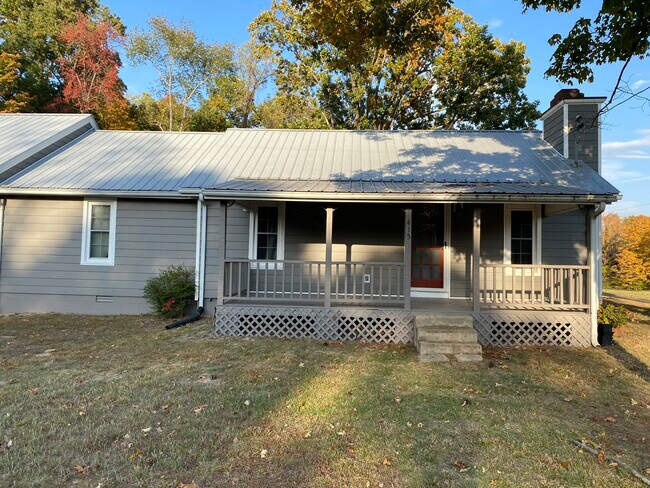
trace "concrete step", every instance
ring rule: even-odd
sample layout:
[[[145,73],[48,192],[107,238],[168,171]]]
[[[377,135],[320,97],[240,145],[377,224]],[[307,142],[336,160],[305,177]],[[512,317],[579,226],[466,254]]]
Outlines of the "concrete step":
[[[417,315],[415,319],[416,327],[443,326],[447,327],[458,326],[462,327],[464,326],[473,327],[473,317],[468,314],[442,315],[428,314],[426,315]]]
[[[446,343],[423,341],[419,341],[419,351],[420,355],[431,355],[440,354],[445,355],[449,354],[456,355],[462,354],[463,355],[482,355],[482,347],[477,342],[471,343]]]
[[[478,338],[476,330],[472,327],[421,327],[417,329],[417,341],[425,341],[449,343],[477,343]]]

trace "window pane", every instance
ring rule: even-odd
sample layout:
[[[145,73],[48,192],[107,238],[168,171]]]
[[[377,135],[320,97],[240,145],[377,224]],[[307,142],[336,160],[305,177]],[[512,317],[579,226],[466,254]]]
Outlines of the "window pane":
[[[272,260],[277,259],[278,225],[278,207],[258,207],[257,224],[257,259]]]
[[[90,258],[108,258],[109,252],[109,233],[107,232],[91,231],[90,240]]]
[[[511,211],[511,234],[513,238],[532,238],[532,225],[533,215],[532,211]]]
[[[91,230],[97,230],[108,231],[110,227],[110,205],[91,205]]]

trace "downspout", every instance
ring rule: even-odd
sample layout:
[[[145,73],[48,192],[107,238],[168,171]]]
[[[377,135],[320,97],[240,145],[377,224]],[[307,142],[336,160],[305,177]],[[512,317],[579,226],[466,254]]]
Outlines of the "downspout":
[[[5,209],[7,201],[6,199],[0,199],[0,274],[1,276],[2,264],[3,264],[2,259],[3,236],[4,234],[4,219]]]
[[[195,263],[195,299],[197,303],[197,309],[195,313],[188,317],[171,323],[164,327],[168,330],[176,328],[199,320],[204,311],[203,305],[204,301],[205,265],[205,246],[207,231],[207,210],[203,193],[198,194],[197,203],[197,221],[196,240]]]
[[[590,309],[591,335],[591,342],[592,346],[599,346],[598,340],[597,321],[597,315],[600,304],[601,297],[600,296],[597,276],[598,274],[598,264],[599,260],[596,254],[599,249],[600,234],[598,230],[597,221],[598,217],[604,212],[606,205],[604,202],[600,202],[596,205],[588,209],[589,229],[590,233],[589,248],[589,258],[590,276],[589,285]]]

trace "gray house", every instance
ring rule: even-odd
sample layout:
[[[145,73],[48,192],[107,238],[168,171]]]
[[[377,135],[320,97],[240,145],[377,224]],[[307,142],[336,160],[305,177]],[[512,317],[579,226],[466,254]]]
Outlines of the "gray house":
[[[529,131],[379,131],[229,130],[222,134],[100,131],[90,117],[78,116],[15,115],[0,118],[0,152],[16,154],[1,161],[2,235],[0,262],[0,312],[59,312],[105,314],[136,314],[150,310],[141,294],[146,280],[171,263],[195,267],[197,303],[214,315],[216,333],[227,334],[415,343],[423,355],[432,360],[480,359],[481,345],[547,344],[583,346],[597,345],[595,315],[599,302],[600,216],[606,204],[621,198],[617,190],[601,177],[600,128],[596,117],[603,98],[589,98],[576,91],[562,90],[543,115],[544,133]],[[55,135],[50,118],[68,128]]]

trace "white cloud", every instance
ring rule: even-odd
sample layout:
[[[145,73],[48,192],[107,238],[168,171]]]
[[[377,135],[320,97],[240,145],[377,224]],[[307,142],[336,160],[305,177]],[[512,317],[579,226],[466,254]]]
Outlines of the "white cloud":
[[[641,88],[643,86],[648,83],[648,80],[640,79],[631,84],[630,87],[634,90]]]
[[[650,129],[642,129],[635,131],[640,135],[636,139],[632,139],[627,141],[615,141],[603,143],[602,147],[603,151],[603,158],[612,159],[617,159],[621,158],[628,159],[650,159]]]
[[[498,29],[499,27],[503,26],[504,22],[502,19],[493,19],[487,22],[488,26],[491,29]]]
[[[641,181],[650,180],[650,175],[648,175],[636,170],[630,169],[622,162],[618,161],[605,161],[603,165],[603,174],[604,178],[614,183],[624,183]]]

